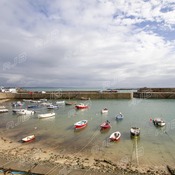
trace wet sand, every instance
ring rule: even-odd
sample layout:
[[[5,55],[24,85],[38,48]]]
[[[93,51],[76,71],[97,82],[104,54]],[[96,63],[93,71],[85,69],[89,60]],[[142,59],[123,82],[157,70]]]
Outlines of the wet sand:
[[[64,174],[64,173],[68,174],[85,175],[83,174],[89,175],[95,174],[93,175],[100,174],[112,175],[116,174],[139,174],[162,175],[168,175],[168,171],[167,171],[166,167],[155,167],[139,166],[130,163],[122,162],[113,162],[112,157],[97,157],[99,156],[94,157],[93,155],[89,156],[80,152],[75,154],[72,154],[63,150],[56,150],[52,148],[43,148],[36,144],[32,144],[36,141],[29,143],[24,143],[16,142],[7,138],[1,137],[0,140],[1,149],[0,152],[1,163],[1,167],[8,168],[23,170],[27,171],[31,169],[32,172],[44,174]]]

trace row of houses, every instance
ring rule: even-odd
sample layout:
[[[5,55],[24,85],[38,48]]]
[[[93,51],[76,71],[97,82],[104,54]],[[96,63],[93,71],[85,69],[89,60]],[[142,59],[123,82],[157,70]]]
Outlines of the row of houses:
[[[17,88],[8,88],[1,86],[0,88],[0,92],[7,93],[7,92],[12,93],[17,93]]]

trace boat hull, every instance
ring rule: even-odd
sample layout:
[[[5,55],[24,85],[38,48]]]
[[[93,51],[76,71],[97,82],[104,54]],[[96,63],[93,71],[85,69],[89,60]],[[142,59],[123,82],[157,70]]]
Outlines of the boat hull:
[[[35,135],[30,135],[32,136],[28,136],[22,139],[22,142],[29,142],[34,140],[35,139]]]
[[[17,113],[15,114],[22,115],[32,115],[36,112],[33,111],[25,110],[20,110],[15,112]]]
[[[119,131],[115,131],[117,132],[112,133],[109,138],[111,142],[112,141],[119,141],[121,136],[121,133]]]
[[[111,125],[106,123],[106,122],[100,125],[101,130],[110,129],[111,127]]]
[[[82,129],[86,127],[88,122],[87,120],[84,120],[80,121],[74,124],[74,129]]]
[[[130,133],[131,137],[139,137],[140,135],[140,128],[134,127],[133,127],[130,129]]]
[[[166,124],[162,119],[158,118],[153,120],[153,124],[156,126],[161,127],[165,126]]]
[[[87,106],[77,106],[79,105],[75,106],[77,110],[78,109],[85,109],[89,107]]]
[[[55,115],[55,113],[47,113],[45,114],[38,114],[38,118],[40,119],[54,117]]]
[[[4,113],[8,112],[8,109],[0,109],[0,113]]]

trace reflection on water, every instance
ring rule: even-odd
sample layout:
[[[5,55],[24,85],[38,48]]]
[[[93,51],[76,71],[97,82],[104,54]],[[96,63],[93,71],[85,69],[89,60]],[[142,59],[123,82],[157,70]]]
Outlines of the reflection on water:
[[[163,165],[166,160],[167,163],[175,162],[175,152],[174,148],[175,140],[175,119],[174,115],[175,111],[174,104],[174,100],[162,100],[134,99],[132,100],[90,100],[90,109],[80,110],[76,110],[74,106],[70,105],[62,106],[58,109],[54,110],[56,114],[54,118],[38,119],[37,116],[40,113],[46,113],[50,110],[43,106],[37,109],[35,114],[31,116],[18,116],[13,114],[12,111],[11,102],[5,104],[9,110],[9,113],[0,114],[0,128],[4,135],[9,135],[15,141],[17,141],[24,136],[34,134],[36,135],[35,143],[39,143],[43,146],[50,147],[57,145],[61,149],[66,149],[67,152],[75,152],[79,150],[82,150],[88,154],[92,154],[92,148],[93,150],[93,155],[96,154],[96,156],[105,155],[110,155],[110,157],[116,161],[126,159],[137,164],[147,164],[156,165],[158,164]],[[120,141],[117,143],[110,143],[106,142],[113,131],[120,131],[122,135]],[[140,139],[134,140],[130,138],[130,129],[133,125],[141,128]],[[149,118],[155,118],[160,117],[166,121],[166,127],[155,127]],[[88,126],[80,130],[74,130],[74,123],[84,119],[88,120]],[[100,126],[105,120],[109,120],[112,127],[107,130],[100,131]],[[116,116],[120,111],[126,117],[120,121],[116,121]],[[101,114],[101,110],[105,107],[110,111],[106,114]],[[76,103],[83,102],[80,101]]]

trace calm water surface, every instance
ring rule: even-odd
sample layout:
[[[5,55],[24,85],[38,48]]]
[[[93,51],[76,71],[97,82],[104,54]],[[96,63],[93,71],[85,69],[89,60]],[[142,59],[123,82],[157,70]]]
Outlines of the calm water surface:
[[[9,110],[9,112],[5,114],[0,114],[0,123],[1,131],[5,136],[9,136],[16,142],[26,135],[35,134],[36,136],[36,142],[31,144],[35,145],[36,143],[41,145],[41,147],[48,147],[72,153],[72,154],[83,153],[97,157],[109,156],[113,160],[119,162],[124,162],[126,163],[132,160],[139,162],[139,164],[156,166],[175,163],[175,115],[175,100],[165,100],[143,99],[133,99],[131,100],[101,100],[77,101],[77,103],[82,102],[89,104],[89,109],[83,110],[75,110],[74,106],[62,106],[58,109],[55,109],[56,114],[55,118],[45,119],[38,119],[37,116],[40,113],[45,113],[51,111],[43,107],[36,109],[36,114],[30,117],[24,116],[19,116],[12,114],[11,101],[5,104]],[[73,128],[74,123],[83,119],[88,119],[88,126],[79,132],[75,132]],[[157,117],[162,117],[166,122],[166,127],[162,128],[157,128],[150,122],[150,118],[154,118]],[[130,129],[133,125],[141,128],[141,132],[140,139],[134,140],[130,138]],[[116,143],[107,142],[110,134],[115,131],[120,131],[122,135],[120,141]],[[111,122],[112,128],[105,132],[100,132],[99,127],[105,120],[109,120]],[[124,120],[117,122],[114,117],[120,112],[124,113]],[[106,106],[109,110],[109,114],[101,114],[100,110]],[[138,159],[133,156],[138,155]],[[135,151],[137,147],[137,153]]]

